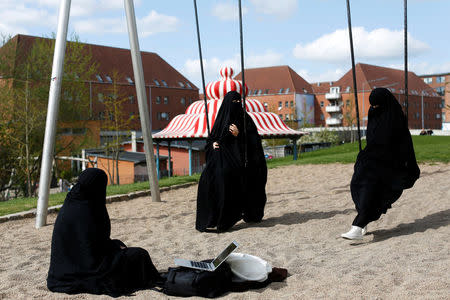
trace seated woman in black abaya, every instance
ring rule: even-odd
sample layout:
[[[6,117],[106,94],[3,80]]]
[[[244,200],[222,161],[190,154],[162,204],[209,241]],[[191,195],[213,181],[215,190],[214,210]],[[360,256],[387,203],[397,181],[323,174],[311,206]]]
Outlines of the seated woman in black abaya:
[[[72,294],[81,293],[104,294],[112,296],[118,296],[128,294],[138,290],[152,287],[156,281],[160,280],[159,274],[152,262],[147,251],[141,248],[128,248],[120,240],[110,240],[110,219],[105,205],[107,180],[105,172],[99,169],[89,168],[80,174],[78,181],[68,194],[58,215],[54,227],[52,240],[50,266],[47,281],[47,285],[50,291]]]
[[[384,88],[376,88],[371,93],[369,99],[371,106],[369,110],[367,132],[367,145],[358,155],[354,168],[354,172],[351,182],[351,195],[358,213],[353,222],[350,231],[341,235],[344,239],[362,239],[367,230],[367,224],[380,218],[401,195],[404,189],[411,188],[419,177],[420,170],[417,164],[411,137],[406,121],[406,118],[399,103],[390,91]]]
[[[259,222],[263,217],[266,200],[265,187],[267,176],[267,169],[260,138],[255,125],[250,116],[246,114],[247,134],[246,140],[243,133],[244,115],[241,100],[241,95],[234,91],[226,93],[206,145],[206,166],[202,173],[198,187],[196,229],[203,232],[210,228],[216,227],[219,232],[227,230],[244,217],[245,222]],[[247,168],[245,168],[245,144],[247,144],[248,160]],[[245,175],[251,172],[250,176]]]

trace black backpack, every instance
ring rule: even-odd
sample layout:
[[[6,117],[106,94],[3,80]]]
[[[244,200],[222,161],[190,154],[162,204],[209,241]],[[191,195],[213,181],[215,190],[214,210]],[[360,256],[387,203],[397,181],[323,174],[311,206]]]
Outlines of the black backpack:
[[[182,296],[186,297],[193,296],[200,296],[210,298],[218,297],[231,290],[232,276],[231,269],[227,263],[222,263],[215,271],[211,272],[182,267],[169,268],[167,273],[161,274],[165,280],[161,286],[162,292],[171,296]]]

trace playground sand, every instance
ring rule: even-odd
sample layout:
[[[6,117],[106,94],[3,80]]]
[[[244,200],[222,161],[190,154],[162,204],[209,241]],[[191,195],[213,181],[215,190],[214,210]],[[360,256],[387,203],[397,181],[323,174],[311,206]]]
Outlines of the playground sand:
[[[179,257],[197,259],[212,258],[234,239],[241,245],[238,251],[259,256],[277,267],[288,268],[289,276],[285,282],[274,283],[263,289],[225,295],[223,299],[448,299],[450,289],[450,164],[421,165],[422,175],[413,188],[404,192],[402,196],[381,219],[369,225],[369,233],[359,242],[344,240],[338,236],[348,230],[355,214],[349,190],[349,184],[353,169],[353,165],[317,165],[289,166],[269,170],[267,189],[268,201],[264,221],[258,224],[238,223],[231,232],[221,234],[197,232],[194,228],[197,186],[162,193],[162,203],[153,203],[149,197],[108,204],[112,227],[112,238],[119,238],[129,246],[139,246],[148,250],[157,268],[163,270],[173,265],[173,259]],[[46,278],[49,264],[51,236],[56,215],[52,213],[48,219],[49,225],[39,230],[34,229],[34,219],[23,219],[0,224],[0,299],[106,299],[110,297],[82,294],[74,296],[49,292],[46,287]],[[152,290],[138,291],[131,299],[168,299],[165,295]]]

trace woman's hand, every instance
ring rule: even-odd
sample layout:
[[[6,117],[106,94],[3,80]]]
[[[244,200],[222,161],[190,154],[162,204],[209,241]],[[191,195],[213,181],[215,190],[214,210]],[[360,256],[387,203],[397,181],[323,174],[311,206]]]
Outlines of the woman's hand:
[[[212,144],[213,148],[214,149],[218,149],[219,148],[219,144],[217,142],[213,142],[213,146]]]
[[[239,131],[236,125],[235,124],[231,124],[229,127],[229,130],[233,136],[237,137],[239,133]]]

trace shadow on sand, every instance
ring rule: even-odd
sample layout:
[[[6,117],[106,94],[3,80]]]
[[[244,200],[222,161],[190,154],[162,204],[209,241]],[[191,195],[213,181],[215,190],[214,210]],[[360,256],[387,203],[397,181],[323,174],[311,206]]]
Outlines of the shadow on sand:
[[[297,212],[287,213],[281,216],[277,217],[271,217],[263,220],[259,223],[241,223],[234,226],[230,231],[238,230],[250,227],[261,227],[263,228],[268,227],[272,227],[278,225],[290,225],[301,224],[307,222],[311,220],[323,219],[327,219],[339,214],[347,214],[352,213],[356,210],[352,209],[346,209],[344,210],[336,210],[325,212],[309,212],[301,213]]]
[[[394,228],[378,230],[370,232],[375,236],[372,242],[380,242],[395,237],[413,234],[419,232],[424,232],[428,229],[437,229],[444,226],[448,226],[450,223],[450,209],[447,210],[431,214],[420,219],[416,219],[416,220],[410,223],[406,223],[400,224]]]

